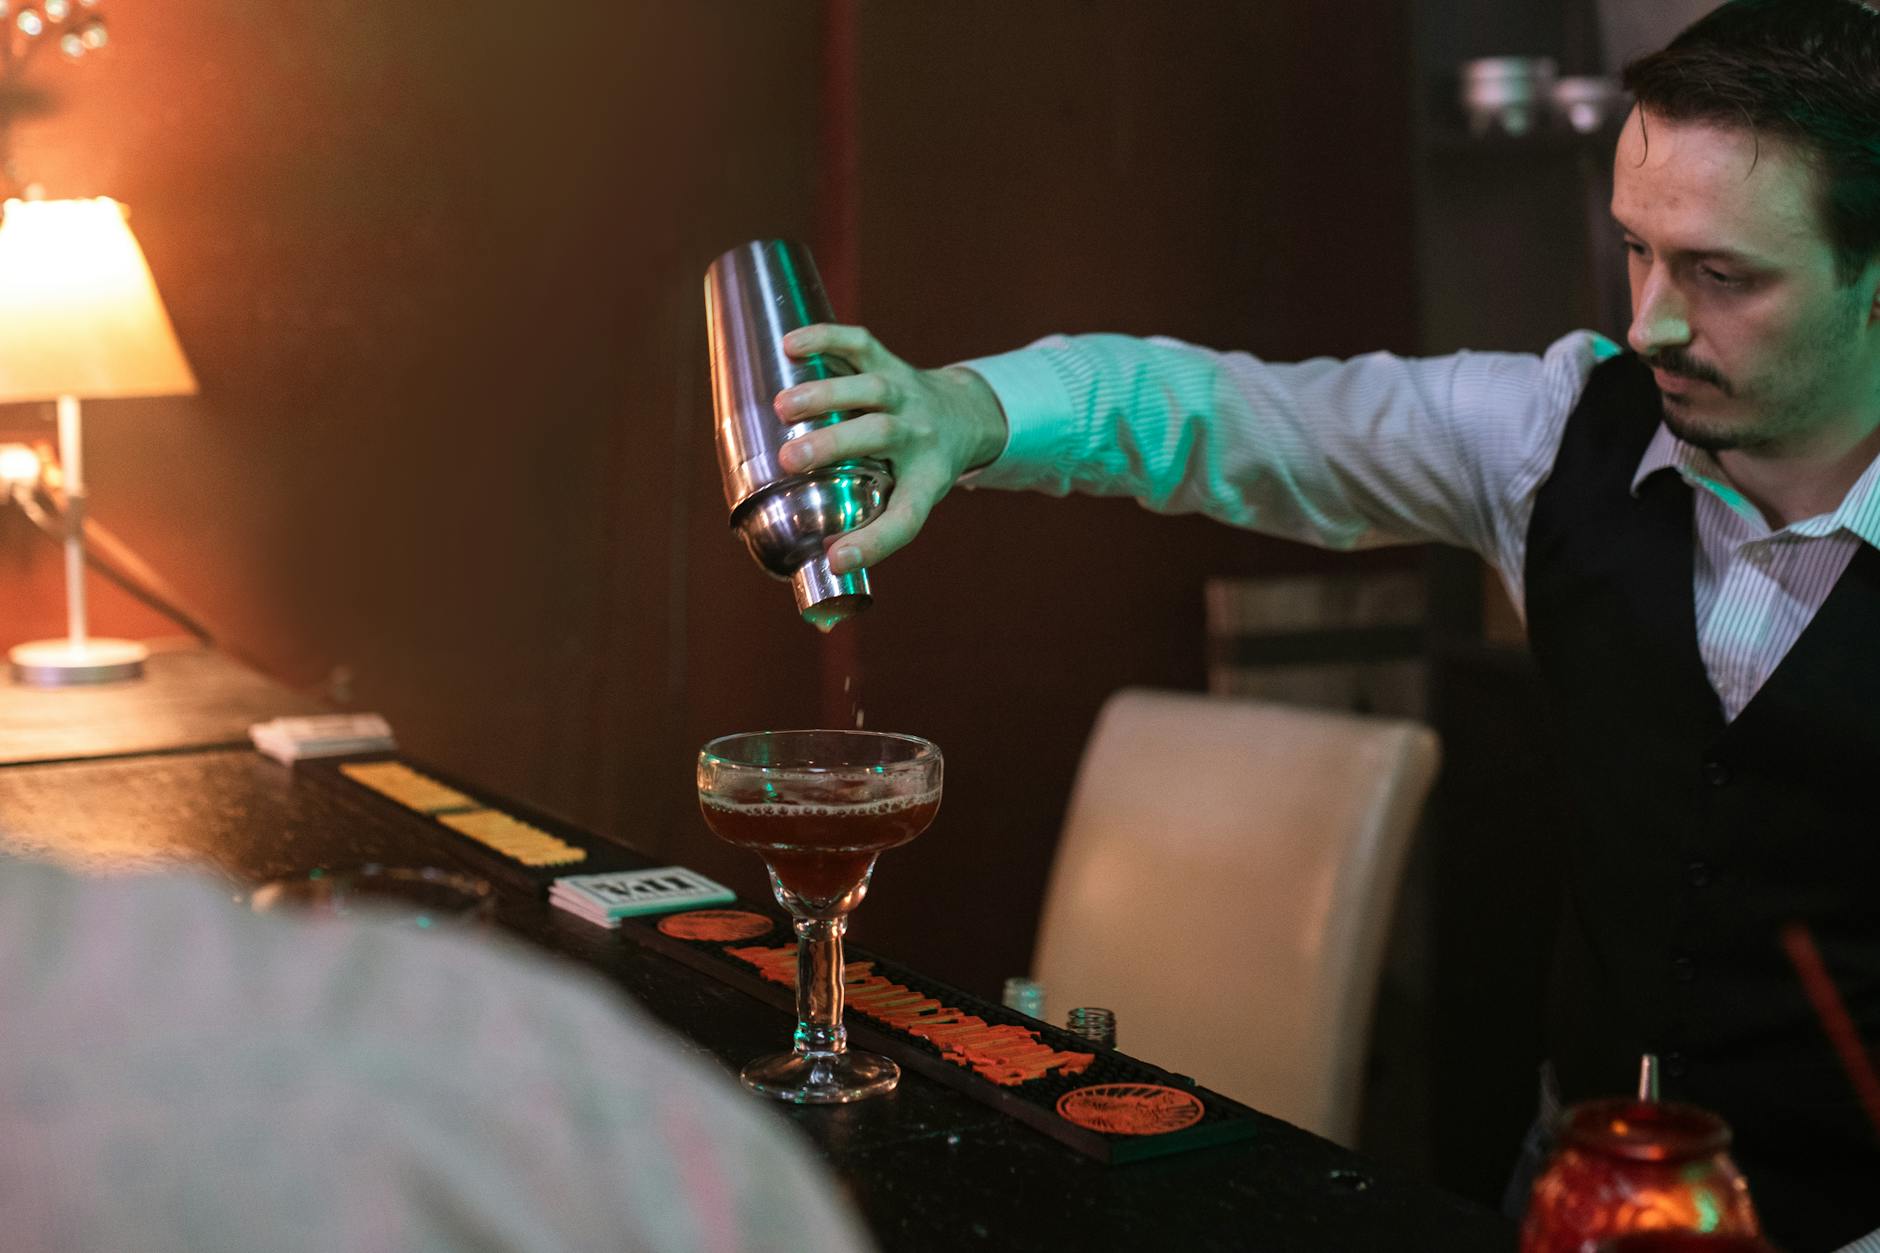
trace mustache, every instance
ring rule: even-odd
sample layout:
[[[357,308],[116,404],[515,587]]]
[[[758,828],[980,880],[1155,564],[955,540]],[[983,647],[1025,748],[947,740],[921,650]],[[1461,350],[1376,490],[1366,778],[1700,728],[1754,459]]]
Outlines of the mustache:
[[[1681,348],[1672,347],[1664,349],[1645,358],[1646,365],[1672,376],[1710,384],[1716,387],[1726,396],[1734,395],[1733,389],[1721,373],[1713,366],[1691,355]]]

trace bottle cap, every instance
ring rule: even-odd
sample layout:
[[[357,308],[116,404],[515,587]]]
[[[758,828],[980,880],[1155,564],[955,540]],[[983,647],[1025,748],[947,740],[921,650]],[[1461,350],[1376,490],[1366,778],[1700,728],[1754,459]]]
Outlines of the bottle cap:
[[[1114,1011],[1098,1007],[1078,1007],[1070,1010],[1067,1017],[1067,1028],[1070,1032],[1094,1043],[1110,1048],[1116,1047],[1116,1023]]]

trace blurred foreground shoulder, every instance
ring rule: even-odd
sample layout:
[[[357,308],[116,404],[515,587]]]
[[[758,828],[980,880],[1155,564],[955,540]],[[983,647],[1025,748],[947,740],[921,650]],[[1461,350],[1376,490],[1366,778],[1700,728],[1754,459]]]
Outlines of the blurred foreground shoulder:
[[[254,916],[208,883],[180,876],[95,880],[0,857],[0,1184],[10,1250],[282,1251],[349,1250],[852,1250],[870,1247],[805,1141],[720,1071],[596,979],[478,934],[425,934],[378,922],[323,924]]]

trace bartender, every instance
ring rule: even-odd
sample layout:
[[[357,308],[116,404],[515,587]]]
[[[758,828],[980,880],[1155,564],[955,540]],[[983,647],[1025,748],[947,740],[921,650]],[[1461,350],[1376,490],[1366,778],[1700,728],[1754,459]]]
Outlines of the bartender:
[[[1664,1095],[1721,1112],[1771,1237],[1794,1253],[1837,1248],[1880,1227],[1880,1146],[1777,944],[1784,923],[1806,923],[1868,1042],[1880,1042],[1880,853],[1869,790],[1880,760],[1880,12],[1861,0],[1731,0],[1625,72],[1636,103],[1616,144],[1612,214],[1627,254],[1633,315],[1624,349],[1587,331],[1567,335],[1539,356],[1481,353],[1417,360],[1381,355],[1280,365],[1169,340],[1102,335],[1047,338],[1023,350],[934,371],[911,368],[859,327],[819,325],[792,333],[790,352],[845,357],[860,373],[796,385],[775,400],[789,422],[840,409],[861,415],[785,445],[792,471],[860,456],[890,462],[897,487],[879,519],[828,544],[835,570],[875,565],[908,543],[953,484],[1122,496],[1329,548],[1432,541],[1474,549],[1495,567],[1526,621],[1579,813],[1566,864],[1564,933],[1550,988],[1548,1084],[1567,1102],[1628,1090],[1642,1052],[1661,1056]]]

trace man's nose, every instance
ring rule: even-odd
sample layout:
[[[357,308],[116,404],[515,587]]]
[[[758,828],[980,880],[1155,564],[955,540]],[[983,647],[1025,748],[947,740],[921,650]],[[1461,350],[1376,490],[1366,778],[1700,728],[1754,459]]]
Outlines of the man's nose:
[[[1664,348],[1689,344],[1691,334],[1686,305],[1675,285],[1660,271],[1647,275],[1635,292],[1633,317],[1628,332],[1628,343],[1640,355],[1649,355]]]

